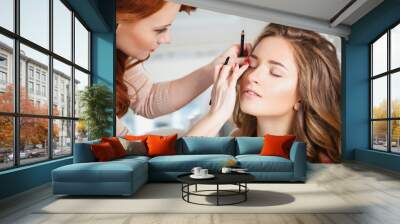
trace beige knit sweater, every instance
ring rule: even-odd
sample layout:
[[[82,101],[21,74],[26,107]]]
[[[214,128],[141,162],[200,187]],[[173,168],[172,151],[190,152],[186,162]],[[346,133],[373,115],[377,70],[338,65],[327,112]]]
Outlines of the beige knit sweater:
[[[128,94],[130,98],[130,108],[137,114],[147,118],[155,118],[178,110],[187,104],[204,91],[212,84],[212,74],[205,74],[197,70],[184,77],[175,80],[155,83],[150,80],[147,73],[144,69],[142,65],[137,65],[127,70],[124,76],[125,82],[128,88]],[[123,126],[130,124],[123,124],[120,119],[117,118],[117,137],[127,133],[127,129]]]

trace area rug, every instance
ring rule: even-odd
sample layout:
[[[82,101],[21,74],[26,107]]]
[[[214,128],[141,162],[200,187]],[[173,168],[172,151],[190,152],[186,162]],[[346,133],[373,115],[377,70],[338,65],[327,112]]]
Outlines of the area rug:
[[[85,197],[79,196],[59,196],[53,201],[39,208],[35,213],[56,213],[89,214],[150,213],[361,213],[359,205],[344,200],[335,194],[316,184],[291,184],[273,183],[269,184],[263,183],[248,184],[249,189],[247,201],[236,205],[216,206],[198,205],[188,203],[182,200],[181,193],[181,185],[177,183],[149,183],[144,186],[134,195],[129,197],[97,196]],[[198,203],[215,204],[216,200],[216,196],[191,196],[190,200]],[[223,197],[222,203],[227,203],[241,199],[234,196]],[[216,189],[214,185],[201,185],[197,190],[209,190]],[[223,187],[226,190],[232,189],[234,186]]]

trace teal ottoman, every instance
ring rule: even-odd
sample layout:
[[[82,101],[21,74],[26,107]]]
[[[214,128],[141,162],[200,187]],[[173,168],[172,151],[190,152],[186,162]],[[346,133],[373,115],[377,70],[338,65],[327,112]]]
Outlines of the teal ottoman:
[[[136,192],[139,188],[147,182],[148,178],[148,158],[143,156],[132,156],[117,160],[105,162],[76,163],[60,167],[52,171],[53,187],[53,193],[56,194],[81,195],[131,195]]]

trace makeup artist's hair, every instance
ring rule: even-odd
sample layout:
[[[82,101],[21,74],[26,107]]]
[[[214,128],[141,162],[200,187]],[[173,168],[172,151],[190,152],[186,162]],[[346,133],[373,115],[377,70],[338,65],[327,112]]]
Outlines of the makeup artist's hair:
[[[162,0],[116,0],[116,22],[117,24],[125,22],[129,22],[130,23],[135,22],[150,16],[160,10],[168,1]],[[128,90],[123,77],[126,70],[141,63],[147,59],[143,60],[127,65],[129,56],[117,49],[117,64],[116,87],[116,115],[119,117],[123,116],[128,110],[130,103],[130,99],[128,95]],[[180,12],[184,11],[188,13],[196,9],[193,7],[185,5],[181,5]]]
[[[341,148],[341,139],[340,130],[341,126],[340,109],[340,83],[341,76],[339,63],[334,45],[316,32],[274,24],[269,24],[265,28],[255,42],[253,50],[264,39],[270,37],[280,37],[286,40],[291,44],[298,70],[298,85],[297,87],[301,102],[301,107],[296,113],[296,117],[293,126],[293,132],[297,137],[297,139],[306,143],[308,160],[312,162],[330,161],[335,162],[340,162]],[[257,117],[245,113],[240,110],[240,103],[238,94],[236,104],[233,116],[233,120],[239,129],[239,135],[250,136],[257,136]]]

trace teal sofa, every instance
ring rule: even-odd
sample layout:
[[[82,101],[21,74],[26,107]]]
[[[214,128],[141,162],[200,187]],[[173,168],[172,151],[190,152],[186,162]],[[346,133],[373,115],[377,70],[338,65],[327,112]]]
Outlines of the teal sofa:
[[[189,172],[194,167],[199,166],[208,169],[212,172],[218,172],[230,160],[234,158],[242,168],[247,168],[250,173],[254,175],[257,182],[306,182],[306,154],[305,143],[297,141],[293,143],[290,153],[290,159],[273,156],[258,156],[263,145],[263,137],[184,137],[178,139],[176,145],[177,155],[152,157],[142,156],[128,156],[121,159],[104,162],[96,162],[89,145],[100,142],[96,141],[75,144],[73,163],[56,169],[52,171],[52,185],[54,194],[81,195],[132,195],[142,186],[149,181],[154,182],[175,181],[178,175]]]

